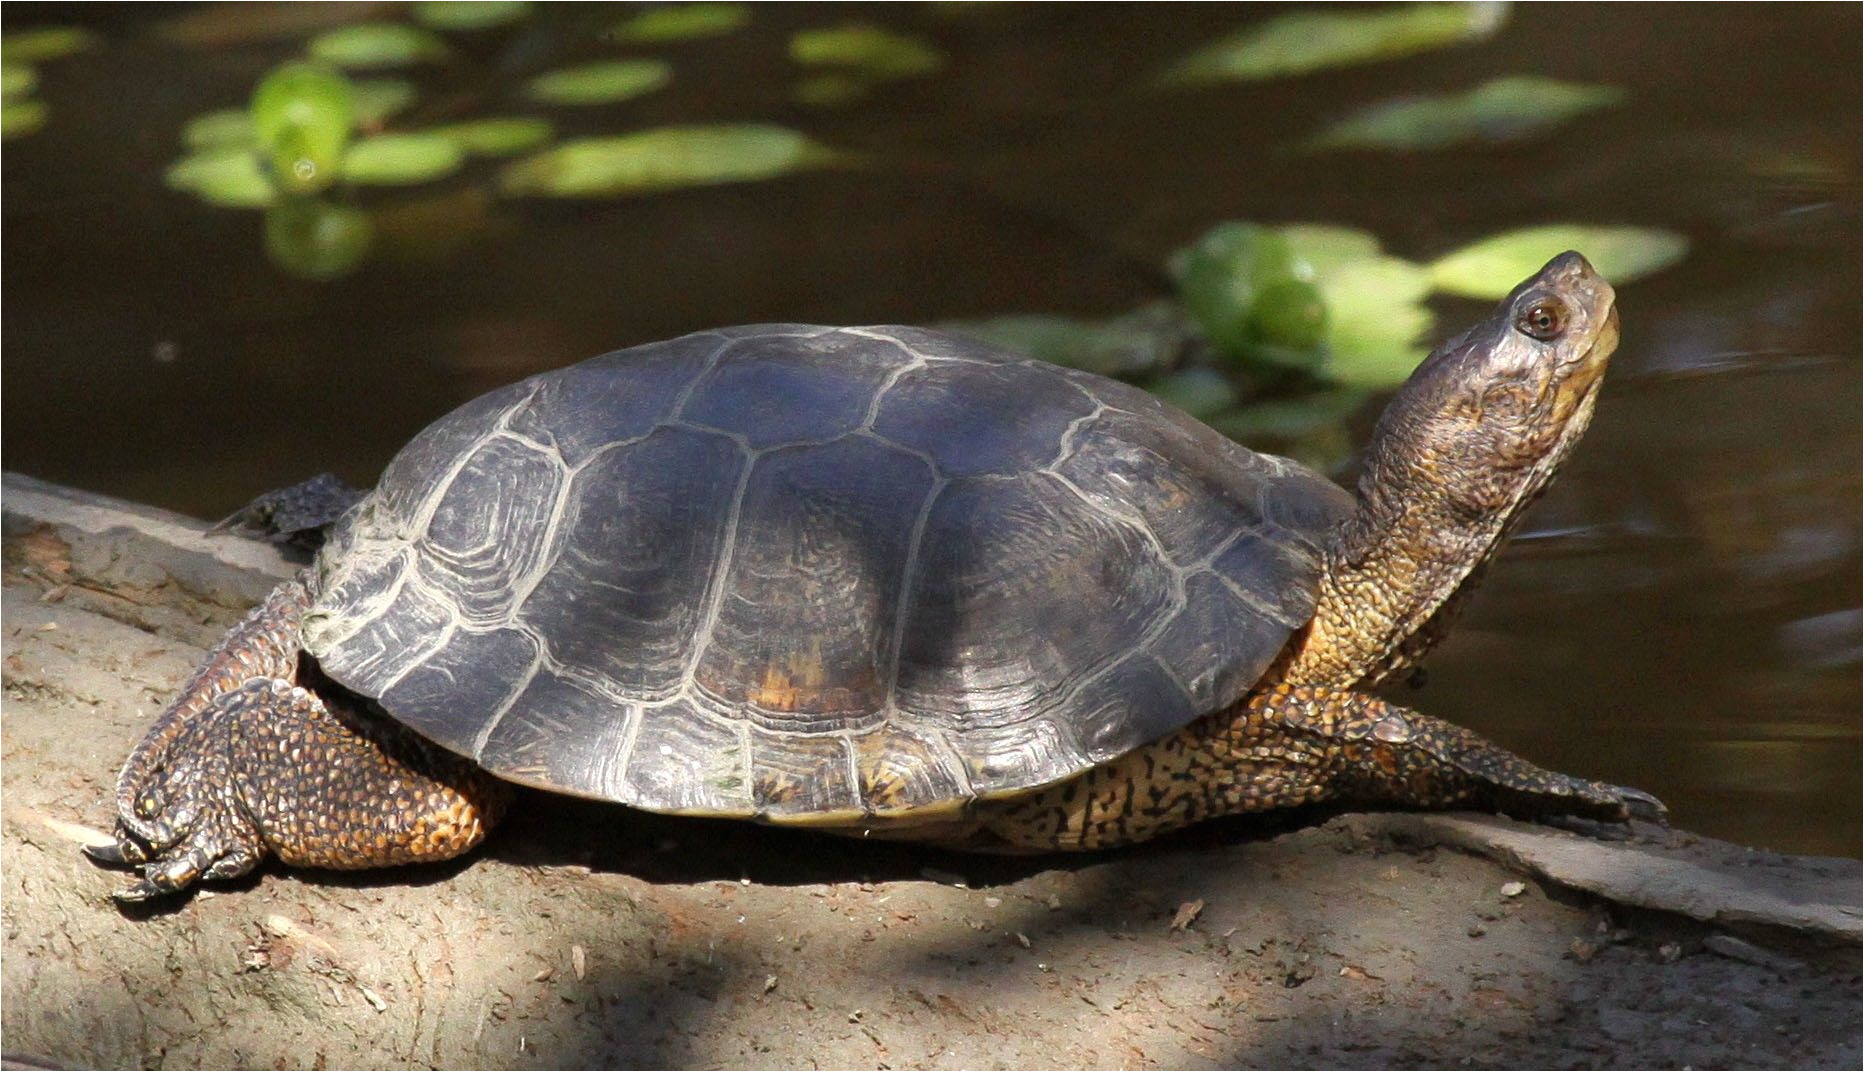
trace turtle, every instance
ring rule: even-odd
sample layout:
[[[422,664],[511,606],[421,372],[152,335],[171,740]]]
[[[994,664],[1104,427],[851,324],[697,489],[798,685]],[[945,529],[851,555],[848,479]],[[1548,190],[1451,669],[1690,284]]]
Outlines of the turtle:
[[[1215,816],[1315,804],[1432,809],[1463,807],[1619,823],[1666,814],[1649,793],[1543,770],[1469,731],[1380,698],[1375,691],[1418,667],[1587,427],[1620,329],[1613,288],[1571,251],[1527,279],[1481,321],[1428,356],[1387,405],[1366,448],[1356,495],[1300,463],[1248,450],[1136,387],[930,329],[764,325],[708,331],[612,353],[494,390],[439,419],[399,451],[369,494],[337,502],[315,560],[231,630],[147,732],[121,769],[113,840],[87,850],[102,862],[142,869],[120,898],[137,901],[244,874],[270,854],[295,867],[348,869],[444,859],[472,850],[506,811],[512,783],[664,813],[739,818],[1008,853],[1092,850],[1133,843]]]

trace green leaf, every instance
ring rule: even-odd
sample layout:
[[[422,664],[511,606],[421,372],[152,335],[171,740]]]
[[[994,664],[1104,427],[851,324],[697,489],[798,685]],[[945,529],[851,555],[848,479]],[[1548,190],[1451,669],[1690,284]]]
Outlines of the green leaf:
[[[1208,420],[1212,427],[1233,439],[1246,442],[1299,439],[1326,428],[1341,425],[1356,413],[1372,394],[1364,389],[1335,387],[1316,391],[1291,399],[1253,403],[1214,416]]]
[[[469,31],[489,28],[523,20],[530,15],[532,5],[522,0],[424,0],[411,5],[411,14],[416,21],[433,29],[444,31]]]
[[[578,105],[614,103],[643,95],[664,86],[671,79],[671,65],[659,60],[617,60],[558,70],[538,76],[528,84],[526,92],[532,99],[549,104]]]
[[[508,194],[565,197],[628,196],[693,186],[769,179],[807,168],[846,162],[848,156],[818,144],[798,132],[777,126],[723,124],[711,126],[671,126],[621,136],[575,139],[508,165],[500,176],[501,188]]]
[[[263,169],[258,158],[247,148],[214,147],[189,155],[169,167],[164,176],[164,183],[172,189],[192,194],[213,205],[228,208],[265,208],[279,199],[272,179]]]
[[[947,322],[940,327],[1056,364],[1110,376],[1132,377],[1148,374],[1176,360],[1185,351],[1189,331],[1182,312],[1172,302],[1158,302],[1110,319],[1090,321],[1055,315],[1006,315],[976,320]]]
[[[459,169],[465,158],[464,150],[456,141],[443,135],[423,132],[379,135],[361,140],[350,146],[342,161],[342,176],[345,181],[366,185],[413,185],[444,177]]]
[[[1421,342],[1435,320],[1423,301],[1431,287],[1426,272],[1416,264],[1394,257],[1381,256],[1338,264],[1317,281],[1330,315],[1324,336],[1326,356],[1319,373],[1337,383],[1373,389],[1389,387],[1405,380],[1428,352]]]
[[[232,108],[213,111],[195,117],[187,122],[182,131],[183,142],[191,149],[230,148],[249,150],[258,147],[258,136],[250,110],[242,108]]]
[[[1575,84],[1547,78],[1523,76],[1494,79],[1465,93],[1416,97],[1373,105],[1338,122],[1303,144],[1311,150],[1352,148],[1402,150],[1438,149],[1462,143],[1519,141],[1541,135],[1578,116],[1620,103],[1626,94],[1617,87]]]
[[[1602,277],[1619,286],[1674,265],[1686,255],[1689,243],[1684,236],[1667,230],[1640,227],[1564,224],[1528,228],[1497,235],[1452,252],[1427,267],[1430,283],[1439,291],[1474,298],[1497,299],[1506,295],[1523,280],[1538,272],[1548,260],[1569,249],[1583,253]]]
[[[281,188],[290,193],[311,193],[326,188],[337,178],[337,167],[355,124],[352,88],[343,75],[316,63],[290,63],[272,71],[256,87],[250,110],[259,145],[266,153]]]
[[[85,30],[73,27],[43,27],[0,36],[0,60],[31,64],[61,58],[92,47],[97,41],[96,36]]]
[[[866,98],[871,93],[872,83],[860,76],[838,71],[830,71],[809,75],[799,80],[792,91],[791,99],[800,104],[815,107],[844,107]]]
[[[335,278],[351,272],[366,256],[373,239],[373,227],[367,215],[357,209],[315,201],[298,199],[282,202],[265,213],[264,243],[269,259],[281,269],[295,276],[320,281]]]
[[[401,79],[383,78],[352,81],[353,109],[358,126],[377,127],[412,104],[418,97],[418,88],[412,83]]]
[[[629,44],[659,44],[720,35],[740,29],[750,21],[750,11],[745,5],[736,3],[689,3],[672,5],[643,12],[617,25],[610,33],[614,40]]]
[[[1296,274],[1301,278],[1314,279],[1334,271],[1346,264],[1382,256],[1379,240],[1369,232],[1342,226],[1319,224],[1291,224],[1278,227],[1277,231],[1288,244],[1297,266]]]
[[[45,102],[35,99],[0,101],[0,138],[7,139],[25,136],[37,131],[43,127],[49,115]]]
[[[1212,368],[1192,367],[1173,373],[1146,385],[1146,389],[1156,397],[1196,418],[1205,419],[1235,406],[1237,395],[1235,388],[1225,376]]]
[[[37,83],[37,72],[32,66],[22,63],[5,62],[0,64],[0,99],[11,100],[30,92]]]
[[[451,54],[444,41],[427,30],[405,24],[384,22],[365,22],[344,27],[321,34],[311,40],[307,49],[312,56],[341,67],[359,69],[398,67],[442,60]]]
[[[465,153],[482,156],[504,156],[529,151],[551,140],[555,130],[548,120],[522,117],[480,119],[431,128],[425,132],[453,140]]]
[[[1394,58],[1489,36],[1505,21],[1506,3],[1421,3],[1353,11],[1299,11],[1267,20],[1196,51],[1169,67],[1158,79],[1163,86],[1178,87],[1292,75],[1320,69]]]
[[[1270,285],[1295,278],[1296,266],[1288,240],[1269,228],[1241,221],[1220,224],[1175,259],[1180,295],[1188,312],[1216,347],[1231,358],[1246,358],[1255,340],[1250,318],[1260,293]]]
[[[863,24],[850,24],[837,27],[796,32],[791,39],[788,52],[794,61],[804,66],[843,68],[858,73],[871,81],[888,81],[924,75],[940,69],[946,62],[944,53],[922,39]]]

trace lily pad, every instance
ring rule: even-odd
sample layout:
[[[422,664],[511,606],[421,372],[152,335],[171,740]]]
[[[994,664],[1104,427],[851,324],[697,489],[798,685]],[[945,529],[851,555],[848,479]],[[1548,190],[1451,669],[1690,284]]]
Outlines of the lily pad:
[[[790,58],[802,66],[840,68],[857,72],[871,81],[889,81],[927,74],[942,68],[946,61],[944,53],[923,39],[864,24],[850,24],[837,27],[800,31],[792,36],[789,47]]]
[[[423,133],[387,134],[363,139],[350,146],[342,160],[342,176],[347,182],[370,185],[413,185],[441,178],[459,169],[466,155],[458,142],[441,134]]]
[[[1157,302],[1118,317],[1091,321],[1056,315],[1007,315],[976,320],[947,322],[941,328],[963,334],[1053,363],[1109,376],[1134,377],[1147,375],[1176,361],[1181,356],[1192,333],[1181,310],[1173,302]]]
[[[844,107],[866,98],[872,92],[872,82],[851,73],[836,71],[825,71],[804,77],[797,82],[791,93],[791,99],[798,103],[814,107]]]
[[[377,127],[412,104],[418,97],[418,88],[406,80],[390,78],[352,80],[353,113],[359,126],[372,128]]]
[[[253,95],[251,113],[259,144],[268,156],[280,187],[288,192],[307,193],[325,189],[337,178],[337,167],[355,124],[352,90],[348,81],[338,72],[316,63],[291,63],[275,70],[262,80]]]
[[[1506,295],[1523,279],[1538,271],[1551,258],[1566,250],[1578,250],[1588,258],[1598,272],[1615,285],[1623,285],[1673,265],[1687,254],[1688,240],[1673,231],[1643,227],[1564,224],[1528,228],[1497,235],[1448,254],[1427,267],[1430,283],[1440,291],[1473,298],[1497,299]]]
[[[530,15],[533,5],[522,0],[422,0],[411,5],[411,14],[416,21],[435,30],[448,31],[472,31],[504,25],[522,20]]]
[[[511,117],[474,120],[431,128],[426,133],[447,138],[453,141],[466,153],[479,156],[506,156],[532,150],[551,140],[555,130],[548,120],[524,117]]]
[[[1274,284],[1295,279],[1295,262],[1288,241],[1272,229],[1248,222],[1232,222],[1218,225],[1177,258],[1175,268],[1180,294],[1188,312],[1218,349],[1235,360],[1248,358],[1256,340],[1251,316],[1263,291]]]
[[[1435,318],[1423,301],[1431,287],[1426,272],[1416,264],[1394,257],[1380,256],[1341,263],[1318,277],[1317,283],[1330,314],[1325,333],[1326,356],[1319,373],[1338,384],[1374,389],[1389,387],[1406,380],[1429,351],[1422,343]]]
[[[1610,86],[1576,84],[1543,77],[1521,76],[1494,79],[1464,93],[1409,98],[1373,105],[1333,125],[1305,143],[1309,150],[1344,149],[1430,150],[1466,143],[1519,141],[1542,135],[1581,115],[1618,104],[1626,97],[1623,90]]]
[[[339,277],[354,270],[367,254],[373,238],[373,226],[365,213],[350,207],[302,199],[282,202],[265,213],[264,242],[269,259],[280,268],[297,277],[321,281]]]
[[[42,27],[35,29],[0,35],[0,60],[15,63],[35,63],[61,58],[92,47],[97,41],[95,35],[84,29],[73,27]]]
[[[204,113],[188,121],[182,131],[183,142],[191,149],[200,150],[215,148],[253,149],[258,143],[258,135],[249,109],[231,108]]]
[[[36,99],[22,99],[0,101],[0,138],[10,139],[31,134],[42,128],[48,117],[48,109],[44,102]]]
[[[5,62],[0,64],[0,99],[10,100],[30,92],[37,83],[36,69],[25,63]]]
[[[1288,244],[1296,265],[1296,273],[1300,278],[1315,279],[1325,275],[1346,264],[1381,256],[1381,246],[1377,236],[1359,229],[1328,224],[1287,224],[1275,229]]]
[[[265,172],[258,158],[249,149],[218,147],[204,150],[184,158],[169,167],[164,175],[164,183],[172,189],[192,194],[213,205],[228,208],[265,208],[278,201],[278,194],[271,177]]]
[[[735,31],[748,24],[751,12],[745,4],[701,2],[671,5],[647,11],[626,20],[614,27],[609,36],[620,42],[630,44],[659,44],[722,35]]]
[[[501,188],[508,194],[565,197],[629,196],[694,186],[763,180],[808,168],[827,166],[848,160],[849,156],[824,146],[795,131],[778,126],[751,124],[708,126],[672,126],[619,136],[576,139],[507,165],[500,178]]]
[[[526,93],[533,99],[548,104],[583,105],[615,103],[643,95],[665,86],[672,76],[671,65],[659,60],[616,60],[557,70],[536,77],[527,85]]]
[[[427,30],[406,24],[385,22],[363,22],[322,33],[311,40],[307,49],[313,57],[345,68],[366,69],[399,67],[443,60],[451,54],[443,40]]]
[[[1178,87],[1269,78],[1400,57],[1450,45],[1477,40],[1492,34],[1506,18],[1506,3],[1425,3],[1352,11],[1300,11],[1269,19],[1193,52],[1168,68],[1158,79],[1163,86]]]
[[[1363,406],[1373,393],[1359,388],[1337,387],[1309,392],[1296,398],[1265,402],[1255,402],[1226,411],[1207,420],[1213,428],[1234,439],[1246,442],[1295,439],[1310,435],[1318,430],[1342,424]]]
[[[1192,367],[1168,375],[1145,385],[1147,390],[1156,397],[1196,418],[1205,419],[1234,407],[1237,399],[1237,392],[1229,380],[1217,370],[1205,367]]]

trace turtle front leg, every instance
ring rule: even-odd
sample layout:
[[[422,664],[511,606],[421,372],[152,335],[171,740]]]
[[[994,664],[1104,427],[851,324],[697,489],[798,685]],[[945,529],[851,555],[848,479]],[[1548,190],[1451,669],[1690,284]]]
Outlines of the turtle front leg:
[[[1350,690],[1313,686],[1278,686],[1104,765],[1027,798],[980,807],[980,826],[993,847],[1024,851],[1093,849],[1142,841],[1208,818],[1334,801],[1382,807],[1445,809],[1465,806],[1491,808],[1525,816],[1568,815],[1622,823],[1632,817],[1663,820],[1664,806],[1648,793],[1546,771],[1461,728]]]
[[[255,678],[216,697],[168,742],[163,763],[142,787],[138,799],[158,802],[159,811],[145,820],[146,837],[120,827],[117,844],[90,853],[106,863],[142,864],[143,880],[115,894],[119,900],[138,901],[181,890],[199,879],[227,879],[246,873],[269,853],[294,866],[357,869],[448,859],[475,847],[500,817],[510,796],[508,787],[462,759],[431,746],[407,730],[277,678]]]

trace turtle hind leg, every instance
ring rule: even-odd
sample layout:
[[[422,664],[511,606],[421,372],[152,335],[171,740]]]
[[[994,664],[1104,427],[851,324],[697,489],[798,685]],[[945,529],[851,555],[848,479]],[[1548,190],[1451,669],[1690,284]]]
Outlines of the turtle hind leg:
[[[1223,743],[1246,757],[1282,751],[1306,758],[1304,782],[1315,799],[1338,799],[1360,804],[1426,809],[1444,809],[1468,806],[1489,808],[1524,817],[1569,816],[1617,823],[1637,819],[1664,822],[1667,809],[1650,793],[1547,771],[1462,728],[1350,690],[1311,686],[1279,686],[1252,698],[1223,733]]]
[[[278,678],[255,678],[214,698],[169,745],[162,765],[152,773],[141,794],[155,810],[142,834],[119,827],[118,843],[91,853],[103,863],[141,864],[143,879],[115,896],[134,902],[181,890],[200,879],[228,879],[247,872],[269,853],[294,866],[357,869],[447,859],[472,849],[501,816],[509,797],[509,788],[465,761],[431,747],[403,727],[372,718]]]
[[[351,487],[333,474],[322,473],[294,486],[266,492],[212,527],[211,532],[236,531],[314,550],[323,543],[325,531],[366,493]]]
[[[981,804],[977,811],[982,832],[1012,851],[1088,850],[1142,841],[1208,818],[1336,801],[1356,805],[1423,809],[1490,808],[1528,817],[1562,815],[1618,822],[1635,817],[1662,821],[1664,807],[1650,794],[1546,771],[1463,729],[1351,690],[1313,686],[1278,686],[1067,781],[1019,799]]]

